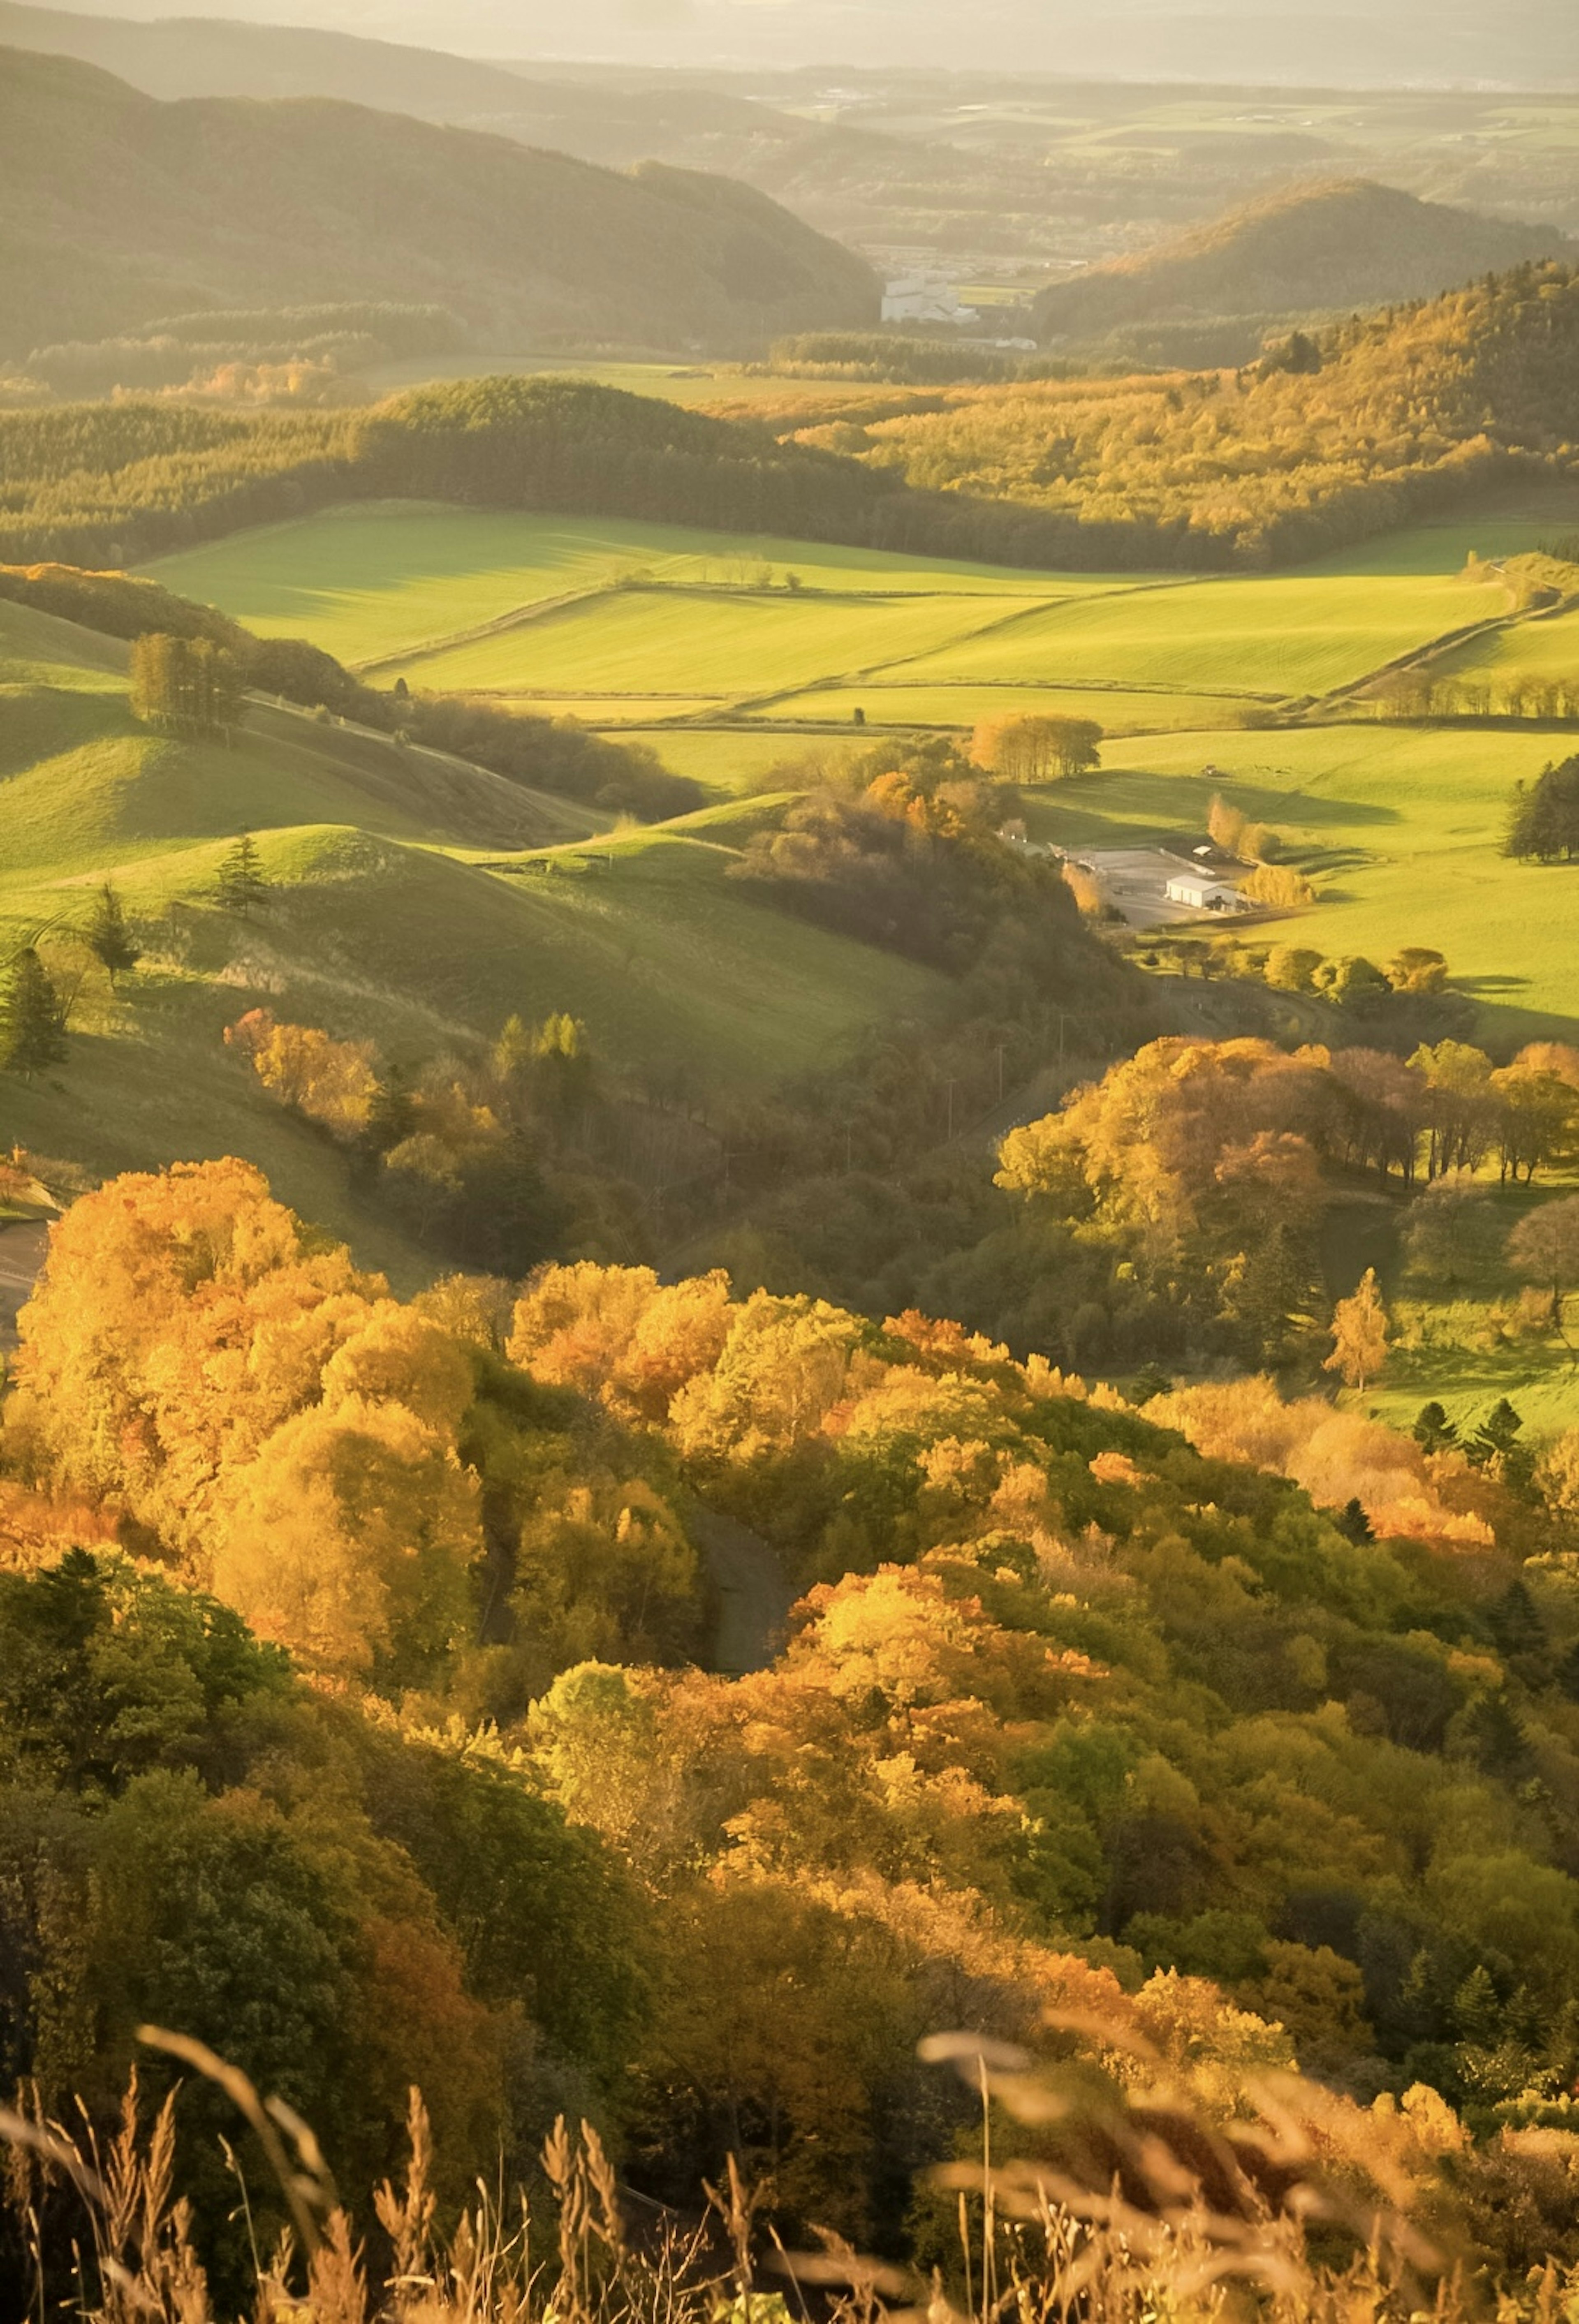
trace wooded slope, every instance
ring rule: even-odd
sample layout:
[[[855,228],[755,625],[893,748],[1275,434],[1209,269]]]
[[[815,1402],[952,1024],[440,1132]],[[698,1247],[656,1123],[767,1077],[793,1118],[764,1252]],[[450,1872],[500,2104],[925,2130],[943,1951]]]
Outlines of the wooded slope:
[[[296,306],[355,300],[431,300],[456,310],[486,345],[541,343],[563,336],[745,350],[783,326],[871,320],[876,283],[863,262],[793,218],[768,198],[730,180],[647,164],[629,177],[494,136],[327,100],[151,99],[91,65],[13,50],[0,59],[0,352],[20,356],[46,341],[95,337],[197,308]]]

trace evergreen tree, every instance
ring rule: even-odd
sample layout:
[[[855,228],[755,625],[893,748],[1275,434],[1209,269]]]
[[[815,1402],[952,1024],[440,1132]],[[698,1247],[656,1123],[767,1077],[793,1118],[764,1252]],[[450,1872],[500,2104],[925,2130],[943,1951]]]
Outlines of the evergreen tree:
[[[0,1003],[0,1066],[28,1078],[65,1058],[66,1046],[60,998],[35,950],[29,945],[14,957]]]
[[[1439,1401],[1433,1400],[1425,1405],[1417,1416],[1412,1432],[1415,1441],[1428,1456],[1445,1451],[1458,1443],[1458,1430]]]
[[[1336,1529],[1344,1538],[1356,1545],[1364,1545],[1374,1541],[1375,1533],[1362,1502],[1358,1496],[1352,1498],[1333,1520]]]
[[[112,885],[106,882],[103,887],[85,936],[89,949],[106,969],[113,988],[119,975],[129,972],[141,957],[141,951],[132,938],[119,896]]]
[[[1533,1482],[1536,1454],[1519,1441],[1524,1424],[1521,1416],[1507,1397],[1499,1400],[1464,1449],[1473,1466],[1484,1470],[1514,1490],[1524,1490]]]
[[[254,907],[265,901],[271,891],[270,883],[263,871],[255,843],[249,833],[239,835],[220,864],[217,888],[217,899],[224,908],[247,918]]]

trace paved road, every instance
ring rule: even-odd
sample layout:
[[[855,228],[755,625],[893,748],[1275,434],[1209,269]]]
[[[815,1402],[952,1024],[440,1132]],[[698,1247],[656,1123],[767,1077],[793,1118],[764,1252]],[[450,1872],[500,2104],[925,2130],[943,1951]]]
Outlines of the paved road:
[[[0,1228],[0,1354],[9,1353],[16,1346],[15,1323],[18,1312],[31,1294],[37,1275],[43,1263],[50,1229],[47,1222],[27,1222]]]
[[[710,1666],[720,1674],[735,1678],[769,1666],[781,1649],[788,1633],[790,1610],[798,1595],[786,1576],[776,1551],[758,1536],[725,1516],[695,1506],[690,1512],[690,1528],[702,1551],[720,1606]]]

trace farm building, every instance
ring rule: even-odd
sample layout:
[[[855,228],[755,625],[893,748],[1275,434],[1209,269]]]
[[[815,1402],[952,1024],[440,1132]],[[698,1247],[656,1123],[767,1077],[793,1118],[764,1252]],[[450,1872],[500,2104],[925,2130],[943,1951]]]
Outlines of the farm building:
[[[940,274],[917,273],[893,279],[885,285],[881,318],[884,324],[911,322],[938,325],[961,326],[977,321],[977,310],[963,306],[951,284]]]
[[[1236,912],[1246,908],[1245,901],[1237,890],[1204,870],[1185,870],[1168,878],[1164,891],[1168,901],[1190,909]]]

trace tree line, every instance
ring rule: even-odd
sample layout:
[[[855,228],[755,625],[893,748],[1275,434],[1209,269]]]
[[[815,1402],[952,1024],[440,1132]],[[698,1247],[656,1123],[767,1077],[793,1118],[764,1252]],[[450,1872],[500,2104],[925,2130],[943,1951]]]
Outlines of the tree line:
[[[0,413],[0,558],[115,566],[358,493],[439,498],[476,505],[603,513],[1032,566],[1229,567],[1298,559],[1389,529],[1487,485],[1538,474],[1578,429],[1579,279],[1561,265],[1526,266],[1437,300],[1348,323],[1321,339],[1319,367],[941,388],[927,407],[855,427],[836,420],[780,439],[761,420],[723,420],[578,381],[501,377],[420,388],[362,413],[245,413],[136,401]]]

